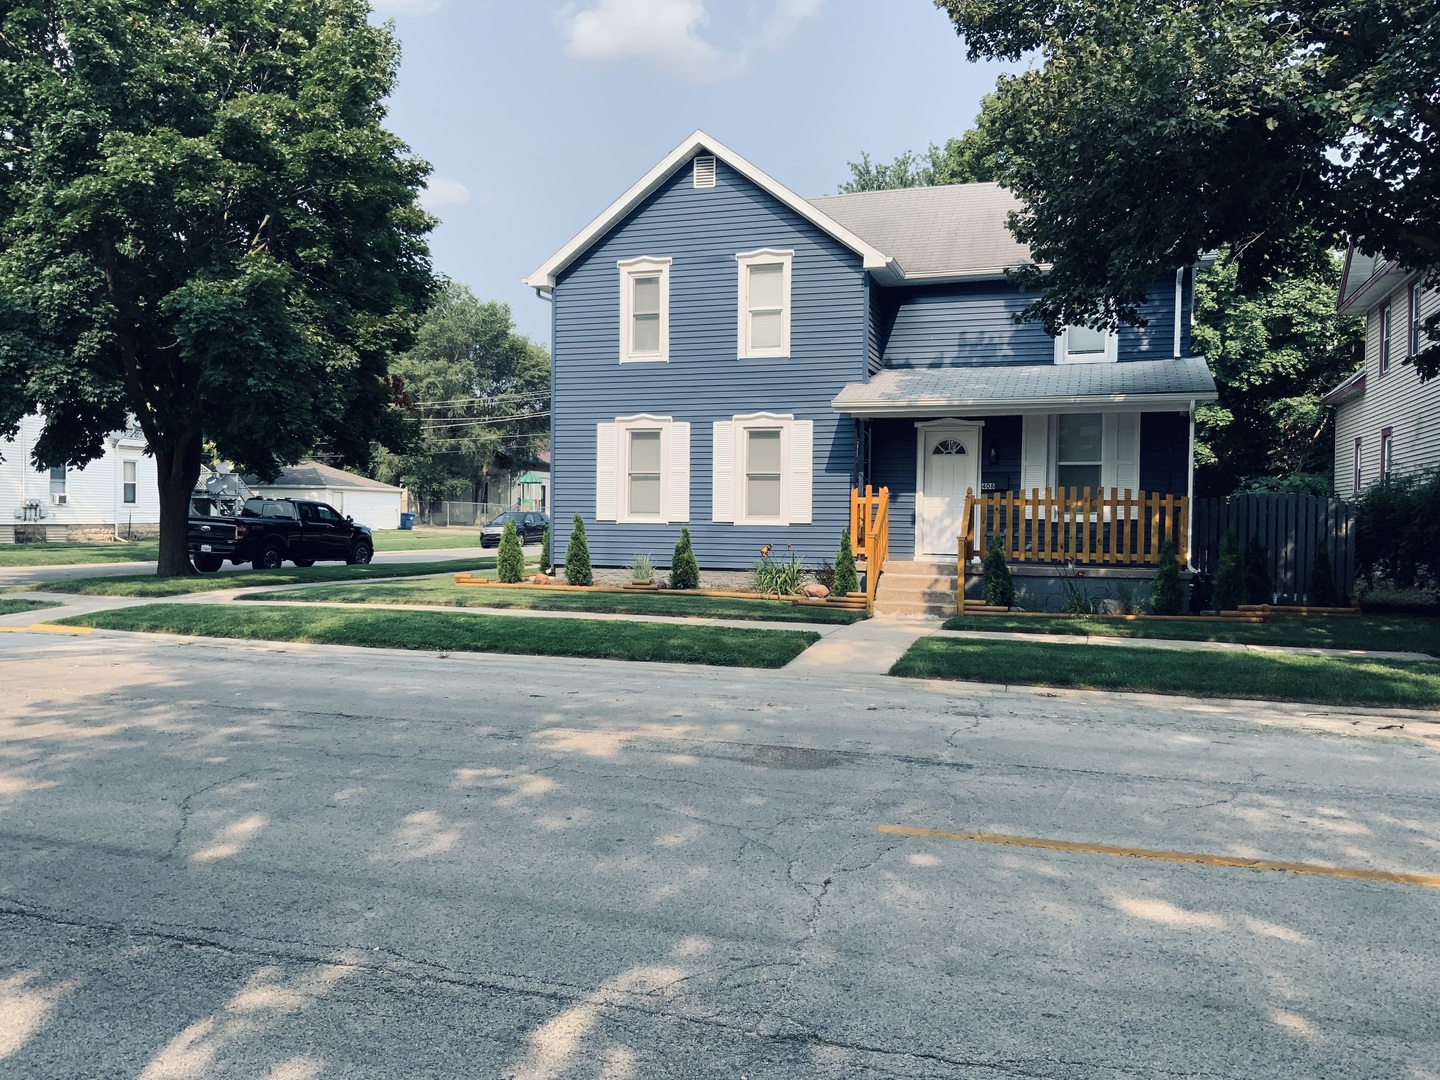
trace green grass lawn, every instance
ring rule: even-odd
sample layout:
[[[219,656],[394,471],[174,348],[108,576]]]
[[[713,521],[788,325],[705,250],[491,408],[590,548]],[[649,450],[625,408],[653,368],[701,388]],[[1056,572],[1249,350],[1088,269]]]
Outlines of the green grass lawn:
[[[82,578],[49,582],[26,587],[33,591],[94,595],[152,597],[275,585],[447,574],[493,568],[497,562],[494,557],[477,556],[464,559],[429,562],[352,565],[337,564],[300,568],[291,566],[276,570],[224,572],[176,578],[160,579],[143,575]]]
[[[455,527],[447,530],[374,530],[372,534],[375,550],[380,552],[426,550],[457,548],[469,548],[479,551],[479,527],[466,528]]]
[[[158,541],[147,540],[127,543],[117,542],[89,543],[28,543],[0,545],[0,568],[11,567],[142,561],[154,562],[158,556]]]
[[[436,612],[324,609],[296,607],[183,604],[152,604],[70,618],[64,624],[118,630],[437,651],[468,651],[771,668],[782,666],[820,638],[812,632],[574,619],[549,619]]]
[[[425,579],[412,582],[320,586],[280,593],[258,593],[242,598],[246,600],[413,604],[431,604],[456,607],[485,607],[536,610],[575,611],[759,620],[763,621],[844,624],[863,618],[865,613],[832,608],[800,607],[771,601],[739,599],[670,592],[622,594],[616,593],[562,592],[456,585],[449,579]]]
[[[50,608],[61,606],[59,602],[42,601],[26,599],[0,597],[0,616],[13,614],[26,611]]]
[[[1123,621],[1058,616],[1053,618],[1016,618],[1001,616],[953,617],[944,624],[944,629],[1205,641],[1330,648],[1420,652],[1440,656],[1440,618],[1410,615],[1366,615],[1354,617],[1326,617],[1274,616],[1268,623],[1245,623],[1193,622],[1182,619],[1171,620]]]
[[[927,638],[918,642],[891,668],[891,675],[1014,684],[1348,705],[1432,707],[1440,703],[1440,664],[1254,653],[1123,648],[1038,642]]]

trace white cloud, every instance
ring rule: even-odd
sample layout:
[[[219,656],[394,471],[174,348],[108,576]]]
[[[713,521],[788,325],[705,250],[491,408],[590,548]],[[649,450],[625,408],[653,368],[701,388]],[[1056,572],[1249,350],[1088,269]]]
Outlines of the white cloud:
[[[471,201],[471,193],[467,186],[456,180],[435,176],[429,179],[426,189],[421,194],[419,201],[424,210],[432,212],[449,207],[463,205]]]
[[[421,16],[431,14],[442,6],[445,0],[372,0],[372,8],[377,14],[411,16]]]
[[[703,0],[601,0],[581,10],[569,5],[559,16],[559,26],[569,57],[601,63],[643,62],[664,73],[690,82],[711,82],[736,77],[744,72],[754,51],[776,51],[785,45],[803,21],[817,13],[823,0],[781,0],[774,11],[740,49],[731,51],[719,48],[700,35],[710,19]]]

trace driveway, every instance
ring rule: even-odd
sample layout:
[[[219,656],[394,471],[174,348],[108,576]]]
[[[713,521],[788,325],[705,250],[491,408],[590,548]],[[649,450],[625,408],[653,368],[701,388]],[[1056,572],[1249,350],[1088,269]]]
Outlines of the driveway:
[[[168,1078],[647,1077],[1434,1077],[1440,1068],[1440,889],[1391,880],[1283,873],[961,839],[960,833],[1277,860],[1391,874],[1440,874],[1440,723],[1431,715],[915,683],[879,678],[150,638],[100,633],[81,638],[0,635],[0,1055],[0,1077]]]

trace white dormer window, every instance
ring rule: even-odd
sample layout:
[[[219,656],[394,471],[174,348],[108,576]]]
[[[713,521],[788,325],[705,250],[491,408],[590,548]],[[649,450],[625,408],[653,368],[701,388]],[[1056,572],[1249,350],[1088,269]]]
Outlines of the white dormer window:
[[[791,340],[791,287],[793,250],[763,249],[737,255],[739,304],[737,357],[742,358],[789,357]]]
[[[1056,339],[1055,363],[1092,363],[1115,362],[1117,358],[1118,334],[1113,330],[1099,330],[1081,325],[1071,325],[1066,327]]]
[[[619,262],[620,306],[620,362],[666,362],[669,357],[669,273],[672,260],[668,258],[640,257]]]

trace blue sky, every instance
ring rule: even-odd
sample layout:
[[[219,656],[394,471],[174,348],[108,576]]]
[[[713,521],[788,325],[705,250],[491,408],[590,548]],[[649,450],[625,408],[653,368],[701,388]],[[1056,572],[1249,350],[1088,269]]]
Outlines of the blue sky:
[[[863,149],[883,160],[963,132],[1001,68],[969,62],[946,17],[927,0],[503,0],[373,0],[378,17],[393,19],[405,53],[389,124],[436,170],[425,202],[442,221],[431,241],[437,271],[469,285],[481,297],[510,303],[519,329],[548,345],[550,307],[519,282],[697,127],[703,129],[803,196],[833,193]]]

